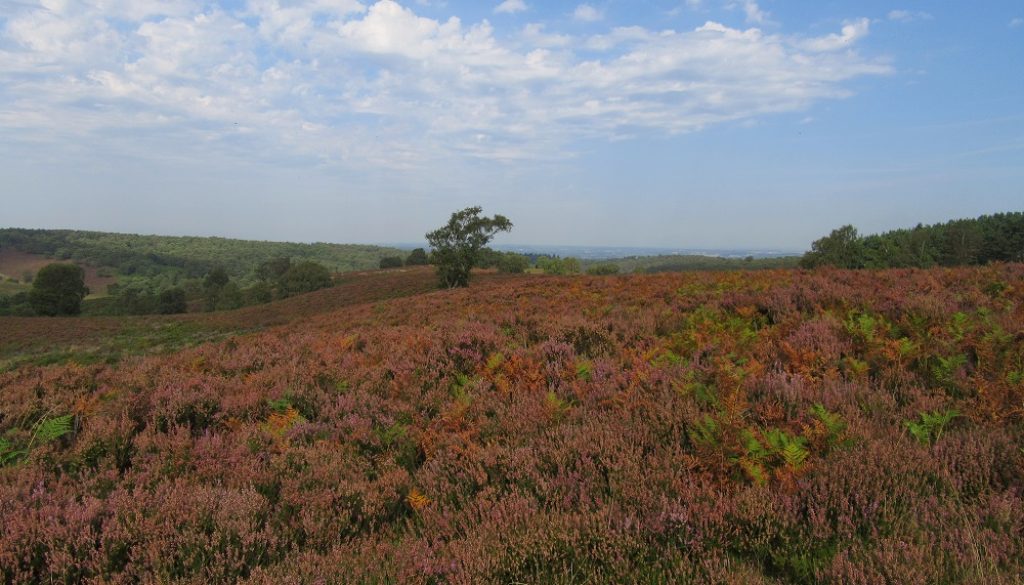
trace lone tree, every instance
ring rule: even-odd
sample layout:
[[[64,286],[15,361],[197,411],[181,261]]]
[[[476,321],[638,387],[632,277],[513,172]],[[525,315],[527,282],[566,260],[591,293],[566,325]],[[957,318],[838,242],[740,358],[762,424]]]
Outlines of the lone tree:
[[[52,316],[61,315],[76,315],[80,313],[82,300],[90,292],[84,283],[84,271],[80,266],[64,263],[54,263],[41,268],[36,275],[29,297],[30,304],[35,312],[40,315]]]
[[[493,217],[480,217],[481,207],[475,206],[453,213],[447,225],[426,234],[426,239],[433,249],[432,261],[437,268],[440,285],[446,288],[452,288],[468,286],[471,269],[478,263],[482,249],[499,232],[512,230],[512,222],[500,214]]]

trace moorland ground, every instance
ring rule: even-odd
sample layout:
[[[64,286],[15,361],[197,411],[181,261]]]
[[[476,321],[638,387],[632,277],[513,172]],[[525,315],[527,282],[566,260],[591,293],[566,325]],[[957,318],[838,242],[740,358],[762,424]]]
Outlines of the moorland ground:
[[[1019,583],[1024,566],[1024,265],[1006,264],[975,268],[870,271],[801,270],[590,277],[488,276],[459,291],[431,291],[432,273],[422,270],[355,276],[342,286],[239,311],[169,317],[0,319],[3,465],[0,469],[0,572],[5,582],[580,583]]]

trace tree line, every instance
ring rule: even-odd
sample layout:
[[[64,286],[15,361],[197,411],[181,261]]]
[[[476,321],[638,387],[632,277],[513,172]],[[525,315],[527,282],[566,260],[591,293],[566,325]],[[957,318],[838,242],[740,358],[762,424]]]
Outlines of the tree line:
[[[974,219],[958,219],[931,225],[918,224],[916,227],[863,236],[851,225],[840,227],[812,244],[812,249],[801,258],[800,265],[805,268],[828,266],[843,268],[883,268],[981,265],[993,262],[1024,262],[1024,212],[1009,212],[981,216]]]
[[[131,315],[184,313],[190,310],[230,310],[281,299],[331,286],[334,280],[326,266],[308,260],[293,262],[291,258],[283,257],[264,261],[256,270],[257,281],[244,287],[222,267],[213,268],[202,279],[187,279],[182,284],[160,289],[150,283],[115,284],[109,286],[109,296],[82,303],[90,291],[84,284],[84,270],[76,264],[60,262],[45,265],[34,278],[31,290],[13,295],[0,295],[0,315],[39,316],[78,315],[84,313],[91,315]]]

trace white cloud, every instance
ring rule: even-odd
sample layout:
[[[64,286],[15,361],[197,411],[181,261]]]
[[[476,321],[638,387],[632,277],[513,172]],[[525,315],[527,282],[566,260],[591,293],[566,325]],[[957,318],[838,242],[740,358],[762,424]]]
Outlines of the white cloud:
[[[906,23],[924,20],[930,20],[934,17],[930,13],[922,11],[896,10],[892,10],[887,15],[889,20],[897,22],[902,22]]]
[[[515,13],[527,10],[528,8],[523,0],[505,0],[493,10],[497,13]]]
[[[545,30],[545,25],[541,23],[530,23],[523,28],[522,35],[529,45],[537,47],[547,48],[566,47],[572,44],[573,40],[570,36],[562,34],[548,33]]]
[[[596,22],[604,18],[600,11],[588,4],[580,4],[574,9],[573,18],[578,21],[585,22]]]
[[[1010,20],[1009,26],[1012,28],[1019,28],[1024,26],[1024,18],[1017,17]]]
[[[845,23],[838,35],[834,33],[821,37],[809,39],[803,42],[802,46],[808,50],[821,52],[828,51],[834,51],[848,47],[852,45],[857,41],[867,35],[869,31],[870,22],[868,18],[863,18],[856,21]]]
[[[760,8],[756,2],[752,0],[746,0],[743,5],[743,9],[746,16],[747,23],[752,24],[763,24],[767,22],[768,18],[768,14]]]
[[[201,152],[240,152],[239,156],[312,159],[324,164],[405,167],[430,164],[440,157],[477,157],[501,160],[571,156],[577,140],[616,140],[645,133],[688,133],[715,124],[751,121],[772,113],[801,111],[820,101],[847,97],[846,81],[862,76],[888,74],[889,65],[859,56],[854,47],[869,31],[866,19],[847,24],[839,33],[812,39],[733,28],[712,21],[689,32],[621,26],[601,35],[578,37],[548,31],[538,22],[511,37],[497,36],[489,23],[466,24],[457,18],[429,19],[391,0],[365,5],[353,0],[252,0],[238,12],[175,3],[173,11],[158,16],[149,11],[173,4],[153,3],[146,9],[97,0],[22,10],[11,16],[0,33],[0,130],[7,141],[118,147],[131,137],[130,151],[175,158]],[[121,16],[129,8],[140,21]]]

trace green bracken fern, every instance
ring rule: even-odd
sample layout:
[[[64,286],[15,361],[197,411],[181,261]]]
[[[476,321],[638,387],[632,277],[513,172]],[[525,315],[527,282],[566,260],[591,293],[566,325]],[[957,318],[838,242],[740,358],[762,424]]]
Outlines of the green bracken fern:
[[[0,466],[12,465],[26,459],[35,447],[57,440],[71,432],[74,419],[74,415],[71,414],[52,418],[43,417],[33,426],[30,440],[22,449],[7,439],[0,439]]]
[[[16,462],[27,454],[27,451],[20,449],[16,449],[14,445],[5,439],[0,439],[0,467]]]
[[[31,444],[42,443],[48,443],[70,433],[72,429],[73,415],[69,414],[58,417],[41,419],[35,428]]]
[[[958,411],[950,409],[945,411],[923,412],[919,414],[919,420],[906,421],[905,424],[910,434],[919,442],[923,444],[933,444],[940,439],[946,427],[952,420],[961,415]]]

